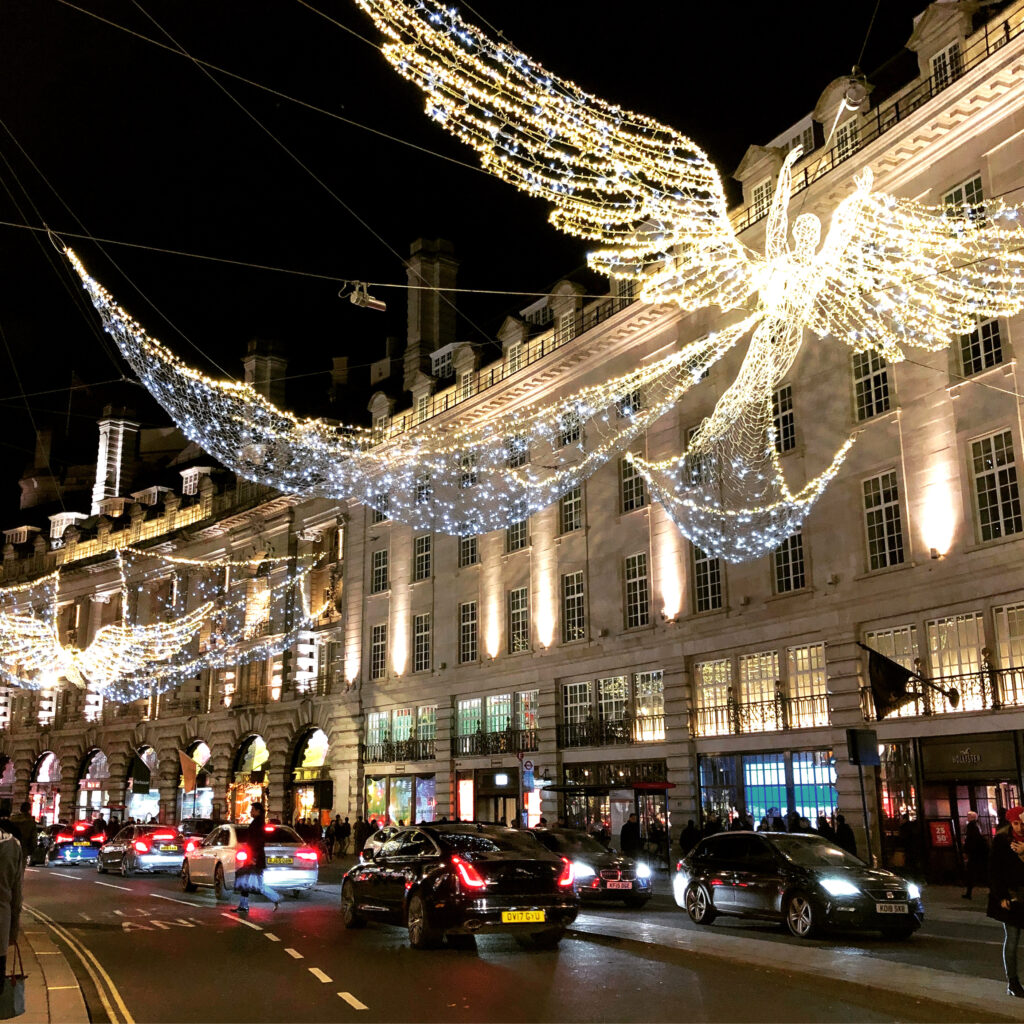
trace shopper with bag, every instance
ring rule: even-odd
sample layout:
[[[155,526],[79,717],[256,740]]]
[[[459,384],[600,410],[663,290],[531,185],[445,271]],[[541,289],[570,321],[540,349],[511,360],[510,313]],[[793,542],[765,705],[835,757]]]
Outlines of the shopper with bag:
[[[262,804],[253,806],[251,822],[246,831],[245,842],[249,855],[248,860],[236,868],[234,888],[239,895],[239,904],[233,911],[240,914],[249,914],[249,896],[258,893],[263,895],[274,904],[275,911],[282,898],[276,890],[264,884],[263,874],[266,868],[265,844],[266,840],[264,810]]]
[[[17,942],[22,904],[22,881],[24,870],[24,858],[20,838],[12,827],[9,831],[0,822],[0,951],[0,977],[4,985],[0,992],[0,1019],[6,1019],[25,1012],[24,993],[24,976],[17,950]],[[7,971],[8,952],[13,946],[16,958],[12,961],[13,980]]]

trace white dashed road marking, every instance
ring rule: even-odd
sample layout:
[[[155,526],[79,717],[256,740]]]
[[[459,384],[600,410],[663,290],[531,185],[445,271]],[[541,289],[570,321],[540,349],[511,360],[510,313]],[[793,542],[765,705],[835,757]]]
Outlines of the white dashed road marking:
[[[242,916],[227,912],[222,912],[221,916],[257,931],[263,931],[262,927],[247,920]]]
[[[267,932],[264,936],[269,940],[273,942],[279,942],[280,940],[275,934]]]
[[[72,878],[76,880],[82,880],[82,876],[63,872],[55,871],[51,869],[48,874],[50,874],[66,878]]]
[[[195,908],[201,908],[205,906],[202,904],[197,904],[182,900],[155,893],[150,893],[150,896],[154,898],[159,898]]]
[[[313,967],[308,969],[311,974],[323,983],[331,983],[332,979],[318,968]]]
[[[102,886],[107,887],[113,888],[125,891],[133,891],[130,887],[121,886],[110,883],[95,881],[94,885],[95,884]]]
[[[356,1010],[366,1010],[369,1008],[349,992],[339,992],[336,994]]]
[[[300,959],[304,958],[303,955],[296,950],[292,948],[285,948],[285,952],[295,959]]]

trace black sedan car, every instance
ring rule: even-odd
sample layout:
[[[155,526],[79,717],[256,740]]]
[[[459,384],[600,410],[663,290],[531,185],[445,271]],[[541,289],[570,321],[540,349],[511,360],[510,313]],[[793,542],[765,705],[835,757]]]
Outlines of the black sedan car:
[[[872,868],[823,837],[814,835],[761,832],[731,832],[706,837],[677,866],[674,882],[674,898],[696,924],[710,925],[718,914],[783,921],[794,937],[809,938],[825,927],[876,930],[893,939],[907,939],[922,924],[924,913],[918,886],[888,871]]]
[[[582,900],[621,901],[634,908],[642,907],[650,899],[652,892],[650,866],[608,849],[586,832],[567,829],[534,829],[533,833],[539,842],[549,850],[570,860],[573,865],[576,890]]]
[[[509,932],[522,944],[553,949],[576,917],[578,908],[571,861],[544,849],[530,833],[494,825],[471,823],[441,823],[399,828],[380,850],[371,852],[372,859],[354,866],[344,877],[341,890],[341,911],[345,928],[359,928],[374,919],[407,926],[411,945],[418,950],[437,946],[445,936],[453,946],[484,932]]]

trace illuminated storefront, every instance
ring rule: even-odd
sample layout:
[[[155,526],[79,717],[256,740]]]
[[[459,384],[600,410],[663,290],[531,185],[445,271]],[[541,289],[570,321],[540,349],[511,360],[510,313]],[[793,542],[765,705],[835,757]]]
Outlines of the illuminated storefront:
[[[366,805],[365,817],[369,820],[376,820],[378,824],[391,823],[430,822],[436,819],[436,780],[434,774],[420,775],[366,776],[365,783]]]
[[[177,821],[186,818],[213,818],[214,791],[211,785],[208,773],[203,771],[203,766],[208,768],[211,754],[210,747],[204,741],[195,740],[186,748],[185,753],[196,765],[195,787],[186,791],[184,778],[179,767],[177,805]]]
[[[31,807],[31,814],[41,825],[54,824],[59,821],[61,769],[59,760],[53,752],[48,751],[41,754],[33,768],[29,790],[29,800]]]
[[[308,730],[297,746],[292,771],[292,792],[291,807],[292,821],[297,822],[302,819],[325,827],[330,821],[333,804],[333,784],[329,777],[326,761],[328,750],[328,738],[322,729]]]
[[[253,805],[263,803],[265,807],[268,793],[268,785],[265,774],[265,765],[269,758],[269,752],[263,737],[259,735],[253,735],[244,741],[240,747],[236,756],[231,779],[228,788],[228,806],[231,819],[238,822],[244,822],[251,819]]]
[[[157,768],[157,753],[152,747],[143,745],[137,749],[131,763],[126,785],[124,813],[127,817],[139,822],[157,821],[160,813],[160,800],[159,789],[153,782],[153,776]]]
[[[78,792],[76,808],[76,819],[88,820],[108,811],[110,803],[109,785],[110,781],[110,772],[107,756],[102,750],[94,749],[85,756],[78,782]]]
[[[502,823],[510,825],[519,822],[520,806],[520,773],[518,768],[486,769],[459,771],[457,777],[457,815],[460,820],[471,820]]]

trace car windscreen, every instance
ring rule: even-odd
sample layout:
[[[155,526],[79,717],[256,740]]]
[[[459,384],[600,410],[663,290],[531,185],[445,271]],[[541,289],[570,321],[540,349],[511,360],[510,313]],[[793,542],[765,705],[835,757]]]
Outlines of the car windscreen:
[[[508,829],[467,829],[463,831],[446,831],[439,833],[438,837],[444,845],[459,852],[474,853],[498,853],[511,852],[533,857],[539,856],[544,852],[534,837],[529,833]]]
[[[563,831],[537,832],[536,837],[544,846],[556,852],[572,856],[587,854],[593,854],[600,855],[608,853],[607,849],[591,836],[583,832]]]
[[[771,843],[790,861],[800,866],[811,868],[865,867],[865,863],[855,856],[824,839],[810,839],[803,837],[772,834]]]

